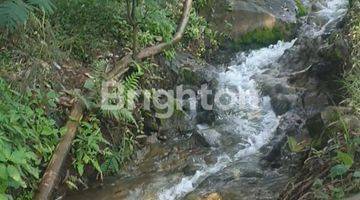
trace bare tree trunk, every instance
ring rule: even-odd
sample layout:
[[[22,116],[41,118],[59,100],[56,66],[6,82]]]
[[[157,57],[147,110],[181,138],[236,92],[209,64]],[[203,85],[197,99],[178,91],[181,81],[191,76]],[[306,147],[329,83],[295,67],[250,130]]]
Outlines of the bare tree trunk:
[[[142,60],[160,53],[165,50],[169,48],[180,41],[184,35],[185,29],[188,23],[192,6],[192,0],[185,0],[183,6],[183,11],[180,23],[178,26],[177,31],[171,41],[162,43],[159,44],[151,47],[148,47],[142,50],[135,56],[131,55],[127,55],[122,58],[116,65],[112,70],[107,73],[106,78],[108,80],[115,78],[122,75],[123,74],[129,69],[129,64],[133,61],[132,56],[136,60]]]
[[[72,142],[75,137],[77,128],[82,117],[83,107],[82,103],[76,103],[73,107],[68,121],[66,125],[66,132],[59,143],[52,156],[52,158],[44,174],[38,189],[38,193],[34,197],[35,200],[49,200],[57,184],[60,171],[69,152],[71,147]]]

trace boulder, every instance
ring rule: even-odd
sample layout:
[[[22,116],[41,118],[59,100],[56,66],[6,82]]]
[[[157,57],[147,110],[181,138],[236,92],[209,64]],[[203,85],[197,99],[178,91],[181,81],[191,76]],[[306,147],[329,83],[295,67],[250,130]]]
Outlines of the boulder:
[[[210,4],[202,9],[201,14],[207,18],[207,20],[213,23],[218,31],[227,33],[234,39],[235,39],[247,33],[258,29],[267,28],[271,29],[280,24],[296,23],[296,6],[293,0],[255,0],[257,1],[249,0],[210,0]]]
[[[200,129],[193,133],[191,137],[193,145],[196,146],[211,147],[215,147],[219,146],[221,134],[215,130],[213,129]]]

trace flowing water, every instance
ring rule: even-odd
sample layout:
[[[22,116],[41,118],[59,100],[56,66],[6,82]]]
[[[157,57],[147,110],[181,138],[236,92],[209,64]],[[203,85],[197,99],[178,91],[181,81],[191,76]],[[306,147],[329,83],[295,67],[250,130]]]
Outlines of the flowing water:
[[[197,124],[197,131],[203,133],[204,137],[213,144],[211,148],[196,150],[187,143],[191,135],[176,137],[165,144],[151,147],[139,162],[120,179],[107,182],[102,188],[95,188],[69,197],[69,199],[147,199],[171,200],[180,199],[194,199],[205,194],[213,192],[220,192],[227,199],[273,199],[288,178],[276,170],[263,168],[259,163],[261,155],[260,149],[270,141],[278,124],[278,118],[272,110],[269,98],[260,95],[255,81],[252,77],[265,71],[273,63],[278,61],[285,51],[293,46],[296,39],[289,42],[280,41],[276,44],[268,47],[239,54],[234,58],[231,66],[225,71],[219,73],[217,91],[224,91],[236,93],[237,102],[227,111],[216,109],[217,116],[215,121],[211,124]],[[344,0],[327,0],[320,4],[318,10],[309,15],[321,18],[320,22],[308,20],[302,28],[303,32],[307,32],[313,37],[323,34],[334,26],[334,22],[345,15],[348,2]],[[189,165],[193,170],[189,173],[183,172]]]

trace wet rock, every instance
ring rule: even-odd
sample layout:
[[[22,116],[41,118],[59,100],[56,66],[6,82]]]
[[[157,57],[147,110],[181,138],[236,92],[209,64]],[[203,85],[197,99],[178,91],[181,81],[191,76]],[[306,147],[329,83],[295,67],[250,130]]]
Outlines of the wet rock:
[[[215,115],[214,111],[201,111],[197,113],[196,118],[196,122],[199,124],[210,124],[214,123],[215,119],[216,119],[216,115]]]
[[[183,172],[185,176],[193,176],[196,172],[198,170],[198,166],[197,168],[196,166],[192,164],[189,164],[185,166],[182,170],[182,172]]]
[[[159,141],[157,137],[157,135],[158,134],[154,133],[152,135],[147,137],[146,140],[146,144],[151,144],[149,145],[154,144],[160,143],[159,142]]]
[[[243,177],[247,178],[256,177],[254,178],[259,178],[263,177],[263,172],[261,170],[255,169],[248,169],[240,175]]]
[[[302,97],[303,106],[305,110],[307,115],[311,117],[312,116],[317,113],[321,112],[325,107],[329,105],[329,101],[327,96],[323,93],[321,92],[316,91],[312,92],[306,92]]]
[[[278,78],[273,76],[275,75],[267,74],[263,74],[255,77],[255,78],[258,83],[262,95],[271,97],[271,104],[275,113],[278,115],[282,115],[288,111],[296,105],[298,100],[298,97],[294,88],[289,86],[286,78]]]
[[[287,139],[285,136],[280,136],[282,137],[278,137],[278,138],[275,142],[274,140],[274,144],[269,152],[264,158],[264,160],[270,163],[271,163],[271,167],[276,168],[280,166],[278,163],[281,158],[281,153],[283,149],[283,147],[286,143]]]
[[[222,196],[218,193],[212,193],[203,198],[200,200],[223,200]]]
[[[262,95],[271,96],[275,96],[278,94],[289,94],[292,92],[294,92],[294,89],[289,86],[288,86],[286,78],[278,78],[271,74],[263,74],[255,76],[255,79],[257,82]]]
[[[200,85],[200,79],[198,75],[199,74],[197,74],[189,68],[188,67],[184,67],[180,69],[179,74],[181,78],[181,82],[188,85],[196,85],[194,86]]]
[[[270,148],[264,147],[263,151],[267,151],[266,155],[263,159],[269,163],[264,163],[264,165],[269,165],[274,168],[279,168],[282,164],[280,159],[283,159],[283,155],[288,153],[283,152],[288,150],[284,147],[287,142],[287,136],[291,136],[301,141],[302,140],[308,137],[308,132],[305,126],[305,120],[294,111],[292,112],[288,112],[281,117],[279,124],[277,128],[277,136],[273,138],[273,139],[270,143]]]
[[[217,158],[216,155],[212,154],[208,155],[207,154],[204,158],[205,163],[208,165],[212,165],[216,163],[217,162]]]
[[[301,132],[301,130],[304,124],[304,119],[294,111],[295,112],[289,112],[284,115],[280,118],[280,121],[276,131],[278,135],[287,135],[294,136]]]
[[[310,135],[312,138],[316,138],[321,135],[325,127],[325,125],[321,116],[321,113],[319,113],[306,120],[306,126],[308,130]]]
[[[197,130],[191,137],[192,140],[194,145],[196,146],[211,147],[215,147],[219,146],[219,145],[221,134],[216,131],[217,130],[211,129],[204,129],[200,130]]]
[[[159,123],[160,123],[153,115],[149,114],[150,115],[144,115],[144,130],[146,135],[151,135],[151,132],[157,132],[159,129]]]
[[[279,94],[275,96],[270,96],[271,98],[271,104],[275,113],[278,115],[282,115],[284,114],[292,108],[297,101],[297,96],[295,95],[287,95]]]

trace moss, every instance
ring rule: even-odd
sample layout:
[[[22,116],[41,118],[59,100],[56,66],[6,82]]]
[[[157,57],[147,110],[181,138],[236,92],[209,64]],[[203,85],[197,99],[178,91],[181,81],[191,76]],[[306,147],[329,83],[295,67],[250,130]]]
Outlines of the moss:
[[[297,16],[299,17],[306,16],[308,12],[308,11],[304,5],[301,0],[295,0],[296,5],[298,10],[297,11]]]
[[[273,28],[262,28],[256,29],[243,35],[239,38],[235,39],[235,42],[233,48],[239,49],[238,48],[238,47],[245,48],[249,47],[253,48],[267,46],[271,44],[273,44],[280,40],[285,40],[289,38],[291,38],[294,26],[294,24],[288,24],[290,25],[280,26],[276,26]]]

